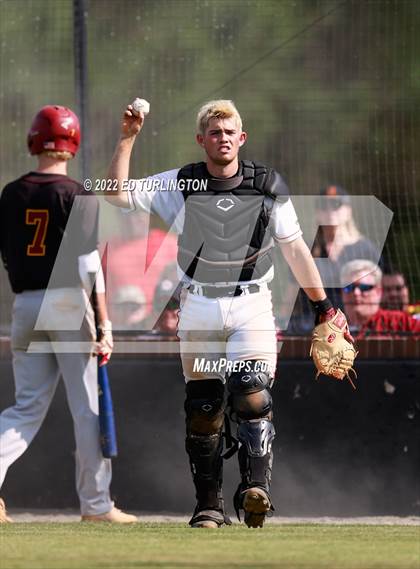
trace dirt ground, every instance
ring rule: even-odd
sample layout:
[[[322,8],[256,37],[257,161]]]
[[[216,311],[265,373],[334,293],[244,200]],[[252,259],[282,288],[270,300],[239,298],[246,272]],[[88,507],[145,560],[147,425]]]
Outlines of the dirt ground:
[[[309,523],[316,524],[329,524],[346,525],[353,524],[376,525],[416,525],[420,526],[420,517],[415,516],[409,517],[388,516],[356,517],[286,517],[274,516],[266,520],[268,524],[305,524]],[[76,522],[80,520],[80,514],[74,510],[62,511],[64,510],[35,510],[30,512],[20,509],[12,509],[7,511],[15,523],[36,522],[58,522],[63,523]],[[138,517],[140,522],[172,523],[177,522],[188,523],[189,517],[170,514],[151,515],[148,513],[134,512]],[[232,519],[233,523],[237,520]]]

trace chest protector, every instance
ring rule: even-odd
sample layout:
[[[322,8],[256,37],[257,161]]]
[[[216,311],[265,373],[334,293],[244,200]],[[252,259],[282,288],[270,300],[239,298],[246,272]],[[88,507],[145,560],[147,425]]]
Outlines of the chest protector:
[[[281,177],[276,171],[261,164],[248,161],[241,161],[237,175],[233,178],[223,179],[211,179],[204,162],[184,166],[178,173],[178,180],[207,179],[207,190],[194,190],[194,184],[186,182],[182,191],[185,202],[185,217],[183,230],[178,239],[178,264],[189,277],[201,283],[237,282],[253,280],[262,277],[272,266],[270,251],[274,244],[270,233],[267,229],[271,211],[275,200],[285,202],[288,198],[288,189]]]

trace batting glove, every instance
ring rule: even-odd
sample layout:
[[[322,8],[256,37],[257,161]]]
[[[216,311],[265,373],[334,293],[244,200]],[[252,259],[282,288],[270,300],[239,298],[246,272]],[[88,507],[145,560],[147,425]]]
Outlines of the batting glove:
[[[107,364],[111,356],[113,349],[112,322],[108,320],[105,320],[98,325],[98,340],[95,344],[95,353],[101,357],[99,365],[102,366]]]

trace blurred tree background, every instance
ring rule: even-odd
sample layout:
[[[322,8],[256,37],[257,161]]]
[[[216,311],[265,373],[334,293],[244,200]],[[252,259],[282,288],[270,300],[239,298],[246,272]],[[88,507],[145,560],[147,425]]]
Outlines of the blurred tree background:
[[[293,194],[315,194],[329,182],[344,186],[352,195],[375,195],[395,213],[386,248],[387,257],[406,274],[414,297],[419,297],[419,207],[417,190],[420,180],[419,156],[420,140],[420,2],[414,0],[91,0],[87,1],[88,70],[88,98],[90,154],[89,175],[93,178],[104,178],[118,134],[119,119],[126,104],[139,95],[151,101],[151,111],[135,151],[131,176],[139,177],[201,159],[201,153],[194,141],[196,112],[201,103],[212,98],[229,98],[237,102],[249,139],[242,156],[275,166],[285,177]],[[0,96],[2,139],[0,166],[1,185],[34,167],[34,161],[27,155],[25,137],[33,115],[43,104],[62,104],[75,108],[73,0],[0,0]],[[7,286],[4,271],[0,272],[1,322],[8,318]],[[70,170],[76,178],[82,174],[77,159]]]

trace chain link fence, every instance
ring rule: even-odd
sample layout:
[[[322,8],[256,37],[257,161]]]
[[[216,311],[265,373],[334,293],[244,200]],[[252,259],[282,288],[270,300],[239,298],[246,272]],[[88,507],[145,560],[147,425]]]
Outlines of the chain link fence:
[[[203,158],[194,139],[196,109],[211,98],[232,98],[239,107],[249,139],[241,156],[266,163],[282,172],[293,194],[317,194],[327,184],[341,185],[352,195],[374,195],[395,213],[384,251],[387,262],[399,268],[407,278],[413,300],[419,296],[419,216],[420,77],[418,67],[420,12],[417,0],[318,0],[308,1],[206,0],[91,0],[82,4],[81,18],[86,22],[87,48],[84,73],[76,66],[75,28],[75,3],[69,0],[0,0],[0,116],[3,143],[0,158],[0,186],[35,167],[26,149],[26,134],[34,114],[44,104],[60,104],[80,108],[80,77],[84,76],[85,140],[89,141],[85,174],[93,178],[104,178],[118,134],[120,116],[126,104],[139,95],[151,101],[151,112],[135,150],[131,175],[138,178]],[[12,298],[4,269],[0,273],[0,331],[8,334]],[[102,230],[104,239],[112,232],[114,214],[107,208]],[[70,175],[81,179],[82,168],[80,156],[71,163]]]

